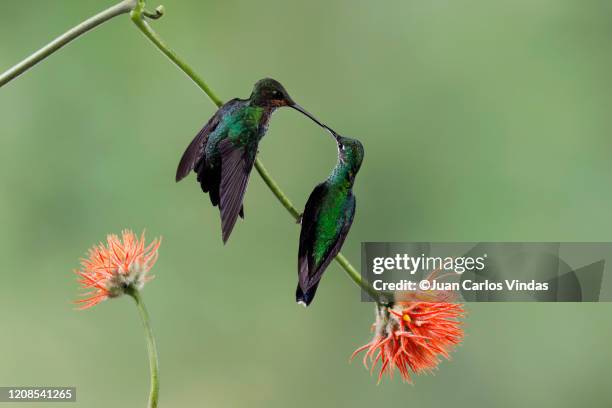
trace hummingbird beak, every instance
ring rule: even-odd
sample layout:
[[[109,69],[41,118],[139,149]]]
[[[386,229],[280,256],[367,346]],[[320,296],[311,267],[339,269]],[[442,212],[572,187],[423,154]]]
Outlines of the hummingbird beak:
[[[335,131],[326,125],[321,122],[311,114],[299,105],[295,103],[293,103],[289,105],[289,106],[303,114],[328,131],[332,136],[338,140],[338,137]]]

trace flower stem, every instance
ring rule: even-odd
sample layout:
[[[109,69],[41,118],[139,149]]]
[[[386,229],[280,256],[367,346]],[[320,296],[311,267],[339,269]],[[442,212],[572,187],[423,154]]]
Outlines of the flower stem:
[[[216,95],[206,83],[198,74],[161,40],[159,36],[145,20],[145,0],[139,0],[137,5],[131,13],[132,19],[135,24],[145,35],[150,40],[173,62],[202,89],[217,107],[222,106],[223,102]],[[262,179],[278,200],[296,221],[300,218],[300,211],[295,207],[270,174],[265,168],[261,160],[257,157],[255,160],[255,167]],[[380,304],[388,304],[391,300],[388,294],[382,294],[378,292],[371,286],[369,282],[365,281],[343,254],[339,253],[335,259],[338,263],[347,273],[352,280]]]
[[[136,0],[123,0],[117,4],[99,13],[75,26],[17,64],[0,75],[0,88],[4,85],[58,50],[81,35],[91,30],[101,24],[117,16],[128,12],[136,6]]]
[[[338,253],[334,260],[346,271],[350,278],[368,294],[372,300],[376,301],[379,306],[387,306],[392,304],[394,300],[393,294],[389,292],[380,292],[374,289],[374,287],[368,282],[364,280],[360,274],[342,253]]]
[[[156,408],[158,404],[159,392],[159,373],[157,351],[155,339],[151,327],[148,313],[138,289],[132,286],[127,288],[126,293],[134,299],[140,314],[141,320],[144,327],[148,353],[150,370],[150,390],[148,408]]]

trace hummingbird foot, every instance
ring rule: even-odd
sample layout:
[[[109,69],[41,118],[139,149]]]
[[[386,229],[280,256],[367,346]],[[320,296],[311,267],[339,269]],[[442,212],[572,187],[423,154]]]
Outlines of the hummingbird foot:
[[[296,220],[296,224],[297,224],[301,225],[303,217],[303,213],[299,214]]]

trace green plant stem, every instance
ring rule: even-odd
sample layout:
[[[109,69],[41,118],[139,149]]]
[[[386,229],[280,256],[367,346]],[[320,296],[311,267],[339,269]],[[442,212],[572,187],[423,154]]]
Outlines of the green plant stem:
[[[264,166],[262,162],[256,157],[255,163],[255,167],[258,173],[272,192],[283,206],[297,222],[301,215],[298,209],[294,206],[290,200],[284,193],[276,182],[271,176]]]
[[[109,20],[114,17],[131,11],[131,19],[139,29],[156,47],[201,88],[217,107],[222,106],[223,102],[200,76],[173,51],[168,47],[146,21],[146,17],[159,18],[163,13],[159,12],[155,14],[145,11],[145,0],[124,0],[81,23],[31,55],[4,73],[0,77],[0,87],[50,55],[82,34]],[[256,158],[255,167],[265,183],[279,201],[295,220],[299,219],[300,211],[296,208],[267,171],[260,159]],[[352,280],[379,303],[387,304],[393,299],[387,294],[381,294],[374,290],[370,284],[362,279],[360,275],[352,265],[340,252],[335,259],[338,263],[347,273]],[[146,312],[142,305],[142,311]]]
[[[119,15],[127,13],[136,6],[136,0],[123,0],[117,4],[80,23],[55,39],[8,70],[0,75],[0,87],[4,85],[58,50],[81,35],[91,30],[101,24]]]
[[[159,374],[157,350],[154,336],[151,327],[148,313],[138,289],[131,286],[126,291],[134,300],[137,306],[145,332],[148,353],[150,372],[150,390],[148,408],[156,408],[158,404],[159,392]]]
[[[173,62],[202,89],[217,107],[222,106],[223,102],[215,94],[206,83],[198,74],[164,43],[158,35],[145,20],[145,0],[139,0],[138,4],[131,13],[132,19],[136,25],[144,34],[151,41]],[[255,163],[255,167],[262,179],[278,200],[296,221],[300,218],[300,212],[292,203],[266,169],[260,159],[256,158]],[[363,280],[361,276],[343,254],[339,253],[335,259],[338,263],[347,273],[352,280],[380,304],[389,304],[393,298],[387,294],[382,294],[376,291],[367,281]]]
[[[206,83],[193,70],[193,69],[180,59],[177,54],[168,47],[161,39],[154,30],[150,27],[145,18],[145,1],[139,0],[137,6],[131,11],[131,18],[134,23],[153,44],[167,57],[175,64],[191,79],[197,84],[219,108],[223,103],[214,93]]]
[[[352,280],[359,286],[375,301],[380,305],[390,305],[393,301],[393,294],[386,292],[380,292],[375,290],[370,283],[362,279],[361,275],[342,253],[338,253],[335,260],[347,273]]]

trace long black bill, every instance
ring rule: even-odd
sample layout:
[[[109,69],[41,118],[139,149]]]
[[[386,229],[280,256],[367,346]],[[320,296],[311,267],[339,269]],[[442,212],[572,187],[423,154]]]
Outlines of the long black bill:
[[[338,137],[338,136],[336,132],[332,129],[326,125],[321,122],[311,114],[299,105],[294,103],[294,104],[288,106],[300,112],[328,131],[337,141]]]

